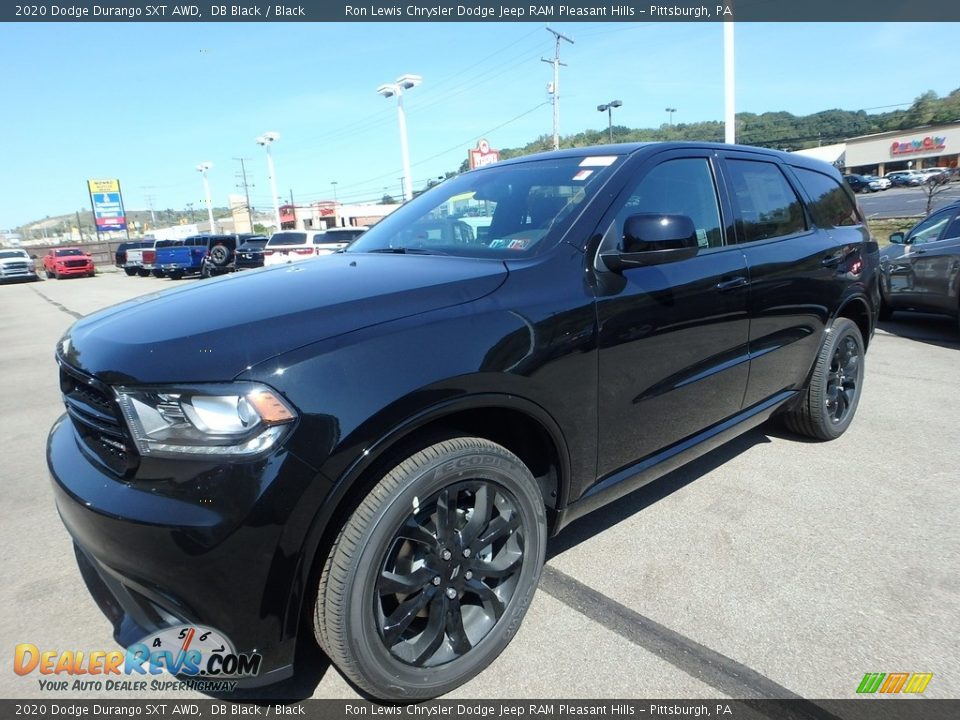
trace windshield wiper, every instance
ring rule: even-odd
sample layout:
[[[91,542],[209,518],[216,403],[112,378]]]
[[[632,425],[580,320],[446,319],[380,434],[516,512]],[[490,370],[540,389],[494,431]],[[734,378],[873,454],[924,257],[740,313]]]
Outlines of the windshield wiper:
[[[365,252],[374,253],[407,254],[438,255],[445,255],[446,253],[428,250],[422,248],[406,247],[389,247],[385,248],[379,248],[368,250]]]

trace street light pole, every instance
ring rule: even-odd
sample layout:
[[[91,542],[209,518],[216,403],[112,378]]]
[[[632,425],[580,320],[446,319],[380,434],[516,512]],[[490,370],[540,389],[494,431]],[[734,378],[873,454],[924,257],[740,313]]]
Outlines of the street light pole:
[[[619,100],[614,100],[606,104],[598,105],[597,110],[601,112],[606,111],[608,115],[608,133],[609,143],[613,144],[612,119],[612,109],[621,107],[623,103]]]
[[[668,114],[668,123],[671,128],[672,126],[672,116],[674,112],[678,109],[672,107],[668,107],[664,109]]]
[[[276,228],[279,230],[281,226],[275,169],[272,157],[271,148],[272,143],[278,140],[280,137],[279,133],[271,131],[264,134],[256,138],[256,142],[260,145],[266,148],[269,178],[270,178]]]
[[[209,227],[209,231],[212,235],[216,232],[214,223],[210,188],[208,180],[207,173],[213,166],[213,162],[206,161],[199,164],[196,168],[201,174],[205,191],[205,197],[208,213]]]
[[[412,183],[405,113],[402,100],[403,92],[411,89],[422,83],[422,76],[407,74],[400,77],[393,83],[383,84],[377,88],[377,93],[386,98],[396,96],[397,100],[399,130],[404,179],[403,194],[404,200],[410,200],[412,196]]]
[[[724,103],[725,107],[724,116],[724,127],[725,143],[732,144],[736,143],[735,106],[735,72],[734,49],[734,22],[723,22],[724,30]]]
[[[333,192],[334,202],[337,203],[337,192],[336,187],[338,183],[337,181],[331,181],[331,184],[333,188]]]

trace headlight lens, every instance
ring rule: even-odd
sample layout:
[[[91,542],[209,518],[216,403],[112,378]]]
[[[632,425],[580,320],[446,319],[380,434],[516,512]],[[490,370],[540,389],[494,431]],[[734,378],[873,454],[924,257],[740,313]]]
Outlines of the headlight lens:
[[[275,446],[292,425],[297,416],[293,408],[274,391],[264,386],[250,382],[225,385],[201,385],[181,388],[165,387],[119,387],[114,390],[140,455],[166,457],[213,457],[242,459],[260,454]]]

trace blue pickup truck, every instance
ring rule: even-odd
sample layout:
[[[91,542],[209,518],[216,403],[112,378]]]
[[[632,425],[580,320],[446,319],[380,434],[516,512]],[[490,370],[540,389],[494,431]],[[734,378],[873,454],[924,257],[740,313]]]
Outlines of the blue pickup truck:
[[[173,280],[178,280],[188,274],[208,274],[204,269],[209,266],[227,265],[232,259],[237,246],[237,235],[218,235],[202,234],[188,237],[170,246],[158,248],[156,252],[156,267],[162,270],[165,275]]]

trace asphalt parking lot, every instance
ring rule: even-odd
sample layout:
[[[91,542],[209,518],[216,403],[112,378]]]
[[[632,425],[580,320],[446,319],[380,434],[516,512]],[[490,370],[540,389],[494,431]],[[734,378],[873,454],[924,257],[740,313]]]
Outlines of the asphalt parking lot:
[[[898,187],[878,192],[857,194],[857,200],[867,218],[910,217],[921,217],[926,213],[927,193],[924,187]],[[960,183],[951,183],[937,191],[931,207],[935,210],[960,200]]]
[[[879,329],[868,351],[865,389],[855,422],[842,439],[826,444],[805,442],[769,426],[760,428],[566,529],[552,544],[541,587],[515,640],[494,664],[455,696],[467,698],[681,698],[764,697],[849,698],[866,672],[932,672],[926,698],[960,698],[960,533],[957,509],[960,505],[960,338],[951,319],[899,315]],[[104,273],[94,278],[0,286],[0,370],[5,380],[0,425],[3,448],[2,552],[0,698],[42,697],[36,674],[23,678],[12,671],[13,646],[26,642],[49,649],[116,650],[108,625],[83,586],[66,532],[57,517],[43,456],[47,430],[62,412],[53,353],[55,342],[76,318],[128,298],[172,287],[171,281]],[[319,654],[306,652],[301,675],[270,693],[297,697],[356,697],[355,692]],[[150,697],[150,693],[116,693],[115,697]]]

